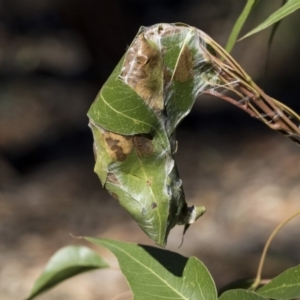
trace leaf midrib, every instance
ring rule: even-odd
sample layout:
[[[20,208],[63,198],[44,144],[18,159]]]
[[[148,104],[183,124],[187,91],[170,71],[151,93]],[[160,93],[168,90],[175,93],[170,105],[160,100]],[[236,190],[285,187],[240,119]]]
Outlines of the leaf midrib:
[[[161,280],[167,286],[177,294],[181,297],[186,300],[191,300],[188,298],[184,297],[184,295],[180,294],[177,290],[160,276],[156,273],[152,271],[153,270],[149,268],[134,257],[129,254],[129,253],[125,251],[121,248],[118,247],[113,244],[108,243],[102,240],[101,243],[106,244],[107,244],[111,247],[113,247],[120,251],[121,252],[129,257],[138,264],[145,268],[147,270],[151,273],[157,278]]]
[[[137,121],[142,124],[146,125],[152,128],[157,134],[158,135],[161,142],[164,148],[168,147],[169,146],[164,143],[164,139],[161,136],[160,132],[151,124],[144,122],[140,120],[137,120],[128,116],[117,110],[108,103],[105,99],[102,94],[102,90],[101,89],[100,96],[101,98],[106,105],[115,112],[120,115],[121,115],[126,118],[131,120],[136,123]]]

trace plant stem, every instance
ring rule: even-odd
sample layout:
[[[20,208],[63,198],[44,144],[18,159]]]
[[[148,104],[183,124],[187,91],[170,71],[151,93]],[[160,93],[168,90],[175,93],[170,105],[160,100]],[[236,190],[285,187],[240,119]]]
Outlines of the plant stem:
[[[261,277],[263,267],[267,252],[270,245],[273,239],[279,231],[282,228],[290,221],[296,217],[296,216],[300,215],[300,211],[297,211],[297,212],[286,219],[279,224],[274,230],[271,234],[266,243],[263,250],[259,264],[257,274],[254,282],[250,288],[250,290],[256,290],[257,288],[261,283],[262,282]]]

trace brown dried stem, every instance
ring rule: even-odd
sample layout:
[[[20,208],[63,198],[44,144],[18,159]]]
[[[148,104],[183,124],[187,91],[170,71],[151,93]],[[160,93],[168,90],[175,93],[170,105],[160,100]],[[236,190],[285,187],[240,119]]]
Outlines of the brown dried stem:
[[[211,89],[206,91],[205,93],[218,97],[242,109],[250,115],[250,116],[255,117],[263,122],[269,127],[274,130],[276,130],[285,135],[300,146],[300,117],[293,110],[276,100],[265,94],[252,80],[239,65],[224,49],[208,36],[204,33],[199,31],[199,35],[214,51],[210,51],[206,48],[203,49],[204,55],[206,55],[206,59],[211,63],[214,73],[217,74],[218,81],[213,83]],[[215,90],[221,87],[236,94],[237,99],[217,91]]]

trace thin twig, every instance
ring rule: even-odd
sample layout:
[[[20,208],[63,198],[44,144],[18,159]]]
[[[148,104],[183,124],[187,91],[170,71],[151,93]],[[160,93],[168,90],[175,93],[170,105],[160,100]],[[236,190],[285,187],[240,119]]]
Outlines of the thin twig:
[[[266,243],[263,250],[259,264],[257,274],[254,282],[250,288],[250,290],[256,290],[257,288],[261,283],[261,276],[264,263],[267,252],[270,245],[273,239],[279,231],[282,228],[290,221],[297,216],[300,215],[300,211],[297,211],[297,212],[280,223],[271,234]]]

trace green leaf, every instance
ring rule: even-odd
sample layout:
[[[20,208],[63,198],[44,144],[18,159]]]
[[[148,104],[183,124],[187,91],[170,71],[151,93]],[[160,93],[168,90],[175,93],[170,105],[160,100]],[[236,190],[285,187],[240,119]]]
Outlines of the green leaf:
[[[110,165],[110,172],[114,174],[115,178],[117,179],[117,183],[107,182],[105,187],[118,198],[121,205],[130,213],[133,218],[149,237],[155,241],[158,245],[163,246],[166,244],[166,239],[169,232],[175,224],[168,219],[170,206],[170,202],[168,192],[166,188],[168,175],[170,168],[166,167],[164,156],[160,155],[162,150],[154,139],[153,143],[155,151],[150,155],[143,157],[139,157],[137,151],[132,151],[124,162],[118,163],[114,163]]]
[[[268,299],[264,297],[257,294],[258,293],[248,291],[246,290],[239,289],[235,290],[231,290],[226,292],[220,296],[219,300],[266,300]]]
[[[294,12],[298,9],[300,8],[300,0],[291,0],[287,1],[285,5],[284,5],[272,14],[262,23],[245,35],[240,39],[240,40],[250,36],[263,30],[270,26]]]
[[[247,0],[247,2],[243,10],[235,23],[233,28],[231,32],[225,47],[225,49],[228,53],[231,51],[235,44],[239,34],[243,26],[252,10],[255,5],[256,4],[260,1],[258,0]]]
[[[203,57],[203,53],[199,51],[198,44],[199,38],[197,34],[197,29],[193,27],[186,27],[182,26],[177,34],[167,35],[161,38],[161,44],[164,50],[163,59],[166,73],[165,77],[169,78],[168,87],[168,93],[165,94],[165,106],[167,117],[167,130],[169,137],[173,132],[183,118],[190,112],[200,89],[208,83],[204,80],[198,78],[206,71],[207,72],[211,66],[205,62],[205,58]],[[195,62],[201,62],[201,65],[197,65],[197,69],[195,66]]]
[[[162,136],[162,144],[167,145],[166,138],[162,129],[162,124],[152,110],[146,105],[144,101],[129,85],[125,83],[119,78],[124,60],[124,56],[100,91],[88,112],[88,117],[103,128],[124,135],[129,135],[155,132]]]
[[[57,251],[50,259],[43,272],[40,276],[36,281],[27,299],[28,300],[35,298],[38,295],[67,279],[84,272],[100,268],[105,268],[109,266],[97,253],[90,249],[86,247],[80,246],[67,246]]]
[[[192,257],[188,259],[176,253],[152,247],[103,239],[98,239],[86,237],[87,240],[97,245],[100,245],[110,250],[118,259],[121,270],[126,277],[135,299],[152,300],[178,299],[195,300],[217,300],[217,294],[214,282],[210,274],[204,265],[196,258]]]
[[[258,290],[257,293],[263,296],[274,299],[286,300],[290,299],[299,298],[300,296],[300,265],[289,269],[273,279],[272,281]]]

